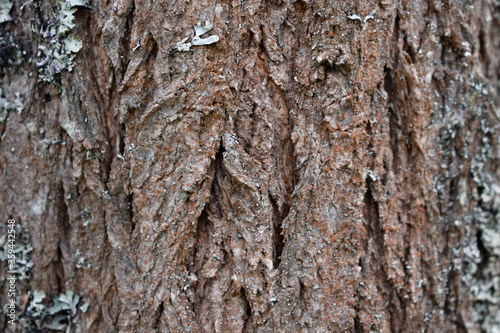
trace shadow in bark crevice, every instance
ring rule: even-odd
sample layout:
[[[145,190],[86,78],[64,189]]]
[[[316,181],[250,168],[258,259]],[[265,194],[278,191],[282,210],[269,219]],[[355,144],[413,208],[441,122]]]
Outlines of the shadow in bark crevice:
[[[155,314],[155,318],[154,320],[153,327],[152,328],[157,330],[160,329],[161,318],[162,318],[164,310],[164,302],[162,301],[159,306]]]
[[[253,315],[250,303],[247,298],[246,296],[246,292],[244,288],[241,288],[240,291],[245,311],[245,312],[243,316],[244,323],[242,331],[242,333],[246,333],[253,332],[252,327],[252,323]]]
[[[143,96],[142,100],[153,100],[157,90],[157,86],[153,76],[154,72],[154,67],[158,54],[159,49],[158,44],[156,40],[151,33],[149,33],[144,46],[142,46],[146,48],[146,53],[144,61],[145,65],[146,73],[144,77],[145,81],[143,87]]]
[[[54,271],[57,284],[57,290],[61,291],[65,290],[65,285],[64,262],[68,262],[71,258],[69,257],[71,253],[71,226],[69,222],[69,217],[68,208],[65,201],[65,193],[63,183],[60,181],[57,198],[57,226],[59,234],[59,238],[57,250],[54,260]]]
[[[133,203],[134,199],[134,195],[135,194],[131,193],[130,194],[126,196],[126,210],[128,215],[129,225],[129,235],[132,235],[135,230],[136,226],[136,224],[134,221],[134,208]]]
[[[197,224],[194,245],[191,262],[188,271],[191,273],[195,273],[201,269],[203,265],[206,261],[208,257],[208,249],[206,245],[209,243],[210,223],[208,219],[208,214],[206,209],[204,209],[198,219]]]
[[[363,267],[362,274],[375,275],[378,288],[384,292],[388,306],[390,317],[388,321],[391,327],[391,332],[401,332],[405,330],[406,314],[402,309],[405,309],[405,300],[400,296],[396,287],[389,277],[385,266],[384,266],[386,254],[385,233],[381,225],[380,217],[379,204],[375,199],[372,192],[372,181],[366,178],[366,190],[364,200],[364,210],[363,214],[366,222],[367,236],[364,243],[366,258],[366,267]],[[364,331],[358,314],[357,325],[355,320],[355,326],[359,332]],[[358,309],[358,313],[362,309]]]
[[[121,45],[120,50],[120,54],[124,56],[121,58],[121,75],[120,82],[124,78],[127,70],[130,59],[130,45],[135,13],[135,2],[136,1],[132,0],[131,5],[126,18],[124,32],[120,45]]]
[[[286,204],[284,204],[282,209],[279,209],[278,205],[275,199],[271,196],[269,196],[272,208],[272,214],[273,244],[273,267],[277,268],[281,262],[281,258],[283,250],[284,244],[284,237],[282,225],[283,221],[286,217],[289,211],[289,206]]]
[[[392,69],[385,67],[384,88],[388,95],[388,108],[390,123],[390,129],[389,127],[391,149],[393,154],[392,165],[393,172],[397,174],[399,169],[400,163],[399,152],[400,148],[399,146],[400,142],[399,141],[401,129],[399,125],[399,119],[398,114],[396,108],[396,88],[394,85],[393,76],[394,74]]]
[[[206,328],[210,321],[213,326],[213,319],[206,317],[211,315],[206,313],[207,303],[207,295],[213,287],[214,281],[214,277],[207,277],[205,273],[208,265],[213,265],[214,250],[218,247],[221,251],[223,255],[216,260],[223,265],[227,265],[229,255],[224,245],[224,241],[218,243],[214,234],[217,234],[216,225],[217,221],[222,219],[220,203],[223,199],[223,194],[221,185],[226,176],[226,172],[223,165],[223,154],[225,150],[221,139],[219,149],[209,169],[209,173],[213,175],[210,191],[210,196],[196,222],[196,229],[194,237],[194,243],[191,255],[191,259],[187,268],[188,272],[197,277],[196,282],[193,283],[190,288],[193,292],[190,299],[197,323],[201,329]],[[216,268],[211,266],[211,269]]]

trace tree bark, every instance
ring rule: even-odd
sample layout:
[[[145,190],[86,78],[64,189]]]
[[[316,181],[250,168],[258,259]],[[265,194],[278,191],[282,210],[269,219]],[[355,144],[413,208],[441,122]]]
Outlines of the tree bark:
[[[34,290],[44,290],[48,307],[53,296],[71,289],[89,304],[88,311],[73,317],[71,329],[80,332],[500,332],[500,146],[499,125],[500,5],[499,1],[397,0],[331,2],[324,0],[243,0],[218,2],[145,0],[90,1],[92,8],[78,7],[73,33],[83,41],[72,71],[60,74],[60,85],[39,82],[38,47],[44,42],[39,29],[47,26],[61,6],[54,1],[15,2],[10,14],[14,21],[2,23],[3,34],[10,33],[25,52],[21,66],[7,65],[3,74],[3,94],[11,101],[18,90],[25,108],[19,113],[11,110],[1,125],[0,158],[0,218],[4,226],[9,218],[27,226],[33,248],[31,278],[17,285],[29,305]],[[219,35],[218,43],[191,47],[189,53],[174,50],[184,37],[194,36],[193,25],[209,21],[214,27],[207,35]],[[3,287],[1,306],[7,303],[6,263],[1,264],[0,282]],[[31,331],[20,325],[11,327],[3,315],[0,324],[5,331]],[[18,308],[20,318],[30,314]]]

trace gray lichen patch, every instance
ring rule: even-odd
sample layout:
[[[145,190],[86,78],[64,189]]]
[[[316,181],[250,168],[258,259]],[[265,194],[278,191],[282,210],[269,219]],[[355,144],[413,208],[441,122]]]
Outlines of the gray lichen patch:
[[[78,314],[79,310],[84,313],[88,310],[88,303],[81,303],[81,297],[70,290],[60,294],[53,299],[52,306],[47,307],[43,302],[47,295],[41,290],[34,290],[30,301],[27,305],[24,312],[20,317],[20,321],[23,327],[30,331],[34,329],[36,330],[45,329],[70,332],[72,319]]]
[[[10,101],[6,98],[4,97],[3,93],[3,89],[0,88],[0,123],[4,122],[8,115],[9,110],[10,111],[16,111],[19,113],[21,113],[24,107],[23,103],[20,97],[20,93],[18,92],[16,93],[16,97],[14,101]]]
[[[78,6],[85,7],[89,7],[89,0],[67,0],[70,6],[74,7]]]
[[[199,21],[194,27],[195,35],[188,43],[189,37],[185,38],[174,47],[174,50],[179,51],[185,51],[183,52],[191,51],[191,46],[209,45],[214,43],[219,40],[219,35],[213,35],[206,38],[201,38],[201,36],[212,30],[213,26],[207,22],[203,27]]]
[[[2,23],[13,20],[9,13],[12,7],[12,3],[8,0],[0,0],[0,23]]]
[[[28,332],[44,330],[70,331],[73,318],[80,313],[86,313],[88,309],[88,303],[83,303],[79,295],[68,289],[65,293],[61,293],[52,299],[50,307],[43,303],[46,298],[46,293],[41,290],[35,290],[27,296],[24,302],[24,296],[16,296],[16,307],[19,311],[19,322]],[[31,279],[31,271],[34,265],[29,255],[33,251],[27,226],[26,224],[22,226],[17,226],[16,240],[14,246],[14,253],[9,252],[13,244],[6,239],[8,234],[4,229],[4,225],[0,225],[0,231],[2,236],[0,238],[0,261],[7,262],[9,271],[14,271],[18,280],[23,281]],[[14,263],[10,262],[14,259]]]
[[[33,249],[30,242],[30,237],[26,227],[23,227],[20,239],[16,240],[14,254],[13,253],[15,263],[11,266],[10,261],[11,257],[9,255],[9,242],[7,241],[6,232],[2,233],[3,237],[0,237],[0,261],[4,262],[9,261],[9,270],[17,272],[17,278],[20,280],[26,280],[30,278],[30,272],[33,266],[33,262],[31,260],[29,255]]]
[[[472,303],[471,310],[472,319],[480,327],[482,332],[500,332],[500,279],[498,275],[498,269],[500,265],[500,188],[498,181],[496,167],[499,158],[498,151],[500,147],[497,135],[499,124],[497,119],[490,117],[489,104],[485,101],[488,94],[487,86],[481,82],[477,83],[472,79],[462,104],[469,107],[472,112],[472,118],[478,122],[475,135],[468,131],[465,137],[470,142],[475,136],[475,144],[465,145],[460,155],[466,160],[470,158],[470,183],[462,179],[458,184],[457,199],[462,207],[471,207],[470,213],[455,221],[454,225],[459,227],[464,225],[464,236],[462,240],[462,262],[454,263],[454,269],[462,274],[461,279],[464,289],[471,294]],[[440,132],[440,139],[443,143],[442,151],[447,153],[446,145],[460,135],[459,128],[463,126],[460,121],[454,121]],[[447,176],[457,178],[459,169],[451,164],[447,169]]]
[[[60,74],[64,71],[71,71],[74,66],[74,60],[76,55],[83,45],[81,39],[71,34],[72,29],[76,26],[74,22],[74,14],[77,9],[73,6],[83,6],[87,3],[84,1],[59,1],[60,9],[56,14],[55,20],[49,25],[42,34],[46,43],[39,45],[39,61],[35,62],[39,70],[39,80],[49,83],[53,83],[59,88]]]
[[[375,15],[377,10],[375,9],[368,14],[368,16],[367,14],[363,20],[359,15],[355,14],[355,13],[349,16],[348,18],[352,20],[357,20],[363,23],[366,23],[368,20],[373,19],[374,19],[374,15]]]
[[[481,324],[482,329],[486,332],[500,332],[500,279],[498,276],[498,268],[500,265],[500,187],[491,180],[483,169],[490,159],[489,148],[486,140],[483,140],[483,152],[473,160],[473,177],[478,187],[474,194],[478,203],[474,210],[474,219],[478,229],[478,243],[481,247],[478,252],[480,255],[473,265],[469,265],[469,272],[471,279],[471,289],[474,299],[473,312],[475,321]]]

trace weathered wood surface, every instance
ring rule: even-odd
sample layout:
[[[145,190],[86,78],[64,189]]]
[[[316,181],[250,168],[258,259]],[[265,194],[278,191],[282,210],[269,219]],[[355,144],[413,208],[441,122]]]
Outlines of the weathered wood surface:
[[[26,106],[21,114],[12,111],[1,125],[0,158],[0,216],[3,224],[10,216],[29,225],[34,266],[31,280],[22,285],[24,293],[38,289],[53,295],[71,288],[89,302],[88,313],[76,316],[73,332],[494,332],[500,331],[499,304],[500,243],[499,105],[500,10],[498,1],[289,1],[142,1],[136,0],[90,1],[94,9],[78,8],[74,33],[84,41],[72,73],[62,73],[60,94],[52,84],[37,83],[36,53],[41,40],[38,32],[59,8],[55,1],[33,1],[20,10],[23,1],[17,0],[11,13],[14,20],[1,25],[17,37],[27,53],[21,67],[9,67],[3,77],[4,96],[11,99],[18,90]],[[196,22],[210,22],[219,41],[210,45],[192,47],[192,52],[171,52],[171,47],[192,33]],[[82,268],[76,268],[76,250],[85,258]],[[363,19],[376,8],[372,19]]]

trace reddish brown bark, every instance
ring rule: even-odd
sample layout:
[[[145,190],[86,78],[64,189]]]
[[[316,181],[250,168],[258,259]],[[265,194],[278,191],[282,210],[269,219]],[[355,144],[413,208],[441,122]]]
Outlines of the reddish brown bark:
[[[79,8],[74,33],[84,41],[72,73],[63,73],[60,94],[53,85],[37,83],[37,65],[26,60],[21,67],[9,67],[3,77],[4,93],[10,99],[19,90],[26,106],[20,115],[11,111],[2,126],[0,149],[0,218],[27,222],[34,250],[32,278],[20,287],[23,293],[40,289],[53,296],[70,288],[89,302],[89,311],[74,318],[73,330],[84,332],[494,332],[500,329],[498,287],[500,267],[499,226],[500,195],[499,154],[499,5],[494,1],[381,1],[377,2],[281,1],[245,1],[225,2],[118,0],[90,2],[94,9]],[[35,60],[40,31],[57,3],[33,1],[21,10],[17,0],[11,13],[15,20],[2,26],[19,39],[29,58]],[[209,21],[220,40],[212,45],[192,47],[193,52],[174,52],[170,49],[191,33],[195,23]],[[77,269],[77,249],[85,259],[83,267]],[[364,20],[376,8],[373,19]]]

